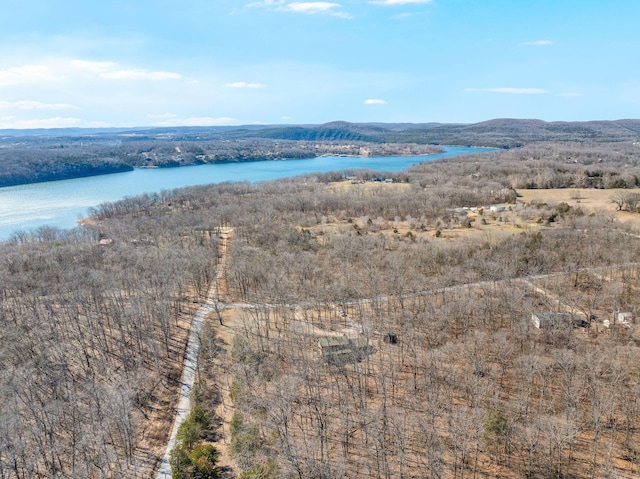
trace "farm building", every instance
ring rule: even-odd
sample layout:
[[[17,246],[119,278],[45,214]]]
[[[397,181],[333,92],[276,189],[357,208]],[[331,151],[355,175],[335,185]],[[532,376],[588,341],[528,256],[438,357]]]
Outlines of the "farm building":
[[[531,319],[532,324],[538,329],[547,330],[551,330],[570,327],[586,327],[590,324],[585,319],[578,315],[565,312],[544,312],[540,313],[536,313],[532,314]]]
[[[385,343],[393,344],[397,344],[398,342],[398,336],[396,333],[392,333],[388,332],[390,333],[385,333],[383,337]]]
[[[367,338],[360,338],[352,339],[345,336],[330,336],[328,337],[322,337],[318,339],[318,344],[320,348],[323,359],[328,362],[337,363],[343,363],[353,361],[358,361],[371,351],[372,348]]]
[[[633,322],[633,313],[629,312],[617,312],[616,315],[616,323],[629,327]]]

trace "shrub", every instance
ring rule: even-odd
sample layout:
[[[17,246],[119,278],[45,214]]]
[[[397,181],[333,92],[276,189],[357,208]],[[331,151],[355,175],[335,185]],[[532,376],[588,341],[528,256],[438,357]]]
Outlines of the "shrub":
[[[239,464],[247,464],[249,458],[254,457],[256,452],[261,446],[261,440],[258,425],[247,422],[240,413],[235,412],[230,423],[231,438],[229,450],[231,456],[235,458]]]
[[[505,438],[507,434],[508,424],[507,418],[500,412],[492,410],[488,413],[483,425],[483,438],[489,450],[495,452],[505,442]]]
[[[190,460],[192,468],[191,474],[191,478],[196,479],[216,479],[220,477],[220,470],[217,466],[217,462],[219,457],[219,453],[215,447],[209,444],[202,444],[195,447],[192,452],[188,456]]]
[[[188,417],[180,426],[176,435],[176,443],[170,454],[170,463],[172,471],[172,479],[216,479],[221,476],[219,469],[216,465],[220,453],[211,444],[202,444],[202,440],[211,422],[209,414],[199,406],[194,406]]]
[[[277,465],[274,460],[270,460],[265,464],[259,464],[245,471],[240,474],[239,479],[270,479],[275,478],[278,471]]]

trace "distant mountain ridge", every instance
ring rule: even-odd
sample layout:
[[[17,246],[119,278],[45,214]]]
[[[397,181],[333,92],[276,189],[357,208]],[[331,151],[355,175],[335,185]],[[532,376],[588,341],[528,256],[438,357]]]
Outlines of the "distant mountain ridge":
[[[48,139],[77,137],[89,142],[113,139],[125,142],[145,140],[163,141],[234,140],[257,138],[278,140],[392,143],[405,143],[488,146],[506,148],[517,147],[527,143],[543,141],[612,142],[640,140],[640,119],[624,119],[612,121],[563,122],[546,122],[541,120],[500,118],[472,124],[410,123],[354,123],[343,121],[335,121],[318,125],[258,125],[191,127],[156,127],[97,129],[72,128],[68,129],[14,130],[0,130],[0,143],[10,143],[20,139],[27,142],[36,137],[47,143]]]
[[[415,124],[355,123],[341,122],[332,122],[320,125],[309,126],[267,127],[251,131],[231,130],[226,134],[230,137],[255,137],[275,139],[318,141],[355,141],[401,143],[429,143],[445,145],[467,145],[509,148],[521,146],[527,143],[543,141],[574,141],[578,142],[593,141],[603,142],[636,141],[640,138],[640,119],[626,119],[613,121],[565,122],[547,122],[540,120],[518,119],[495,119],[473,124],[443,124],[437,123]]]

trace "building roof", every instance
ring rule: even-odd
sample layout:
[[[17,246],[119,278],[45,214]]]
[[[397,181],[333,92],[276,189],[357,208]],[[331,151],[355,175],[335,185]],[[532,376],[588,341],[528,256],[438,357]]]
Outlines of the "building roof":
[[[578,327],[583,327],[588,325],[588,322],[581,316],[576,314],[565,312],[541,312],[532,314],[532,320],[536,321],[540,328],[551,328],[551,329],[565,325],[572,325]]]
[[[350,346],[350,340],[345,336],[331,336],[327,337],[322,337],[318,339],[318,343],[322,348],[331,347],[336,347],[343,346],[347,347]]]
[[[342,347],[346,349],[352,348],[359,349],[367,348],[370,344],[368,339],[361,337],[353,339],[349,338],[346,336],[330,336],[328,337],[321,337],[318,339],[318,343],[321,348],[337,348]]]

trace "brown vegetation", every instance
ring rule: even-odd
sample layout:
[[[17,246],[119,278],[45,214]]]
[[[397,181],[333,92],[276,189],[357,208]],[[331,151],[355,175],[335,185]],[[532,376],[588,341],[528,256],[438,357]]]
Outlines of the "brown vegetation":
[[[216,244],[183,237],[180,231],[144,228],[142,221],[132,228],[124,221],[117,230],[107,228],[99,231],[88,228],[68,233],[42,228],[35,237],[23,237],[2,247],[0,274],[0,345],[0,361],[3,376],[0,392],[0,476],[5,477],[36,478],[41,477],[147,477],[166,441],[171,418],[170,410],[180,377],[180,368],[189,316],[193,313],[192,301],[205,291],[214,267]],[[101,235],[107,235],[113,242],[100,246]]]
[[[541,146],[422,165],[392,176],[395,184],[326,185],[347,175],[335,173],[254,185],[245,183],[204,186],[129,199],[96,207],[94,219],[72,233],[43,228],[2,245],[0,272],[1,321],[0,477],[148,477],[150,464],[140,463],[146,448],[168,431],[169,423],[156,428],[157,437],[151,439],[147,419],[168,409],[158,400],[175,390],[185,337],[183,319],[194,299],[203,298],[217,274],[217,228],[225,223],[235,228],[224,300],[203,336],[199,377],[202,407],[218,411],[218,430],[209,439],[220,446],[224,474],[245,477],[632,477],[639,473],[638,361],[640,357],[637,326],[605,328],[616,311],[640,312],[638,256],[640,245],[634,224],[618,221],[613,202],[608,212],[592,207],[591,188],[569,198],[525,198],[521,190],[529,183],[565,186],[569,195],[597,167],[602,186],[619,177],[631,188],[636,169],[633,151],[576,146],[579,163],[566,163],[563,147]],[[531,323],[531,313],[569,310],[591,323],[586,329],[536,330]],[[349,337],[353,353],[334,361],[319,350],[319,337]],[[385,341],[385,333],[395,333],[399,342]]]

